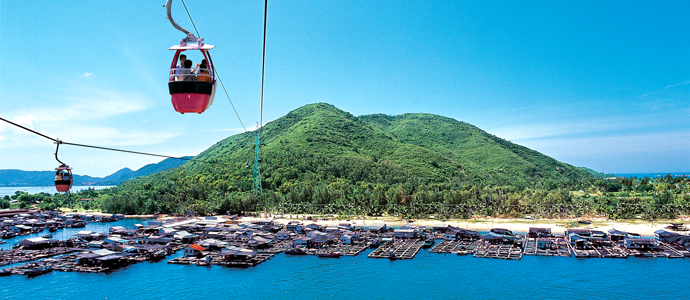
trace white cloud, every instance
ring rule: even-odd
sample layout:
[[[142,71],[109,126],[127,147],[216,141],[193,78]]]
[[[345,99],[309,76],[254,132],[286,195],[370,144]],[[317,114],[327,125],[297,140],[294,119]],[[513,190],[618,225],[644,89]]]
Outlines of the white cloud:
[[[211,129],[207,131],[209,132],[243,132],[245,131],[244,128],[220,128],[218,129]],[[249,131],[252,131],[256,129],[256,126],[253,127],[255,128],[250,128]]]
[[[671,89],[677,87],[686,85],[690,84],[690,80],[684,82],[667,85],[664,89],[660,90],[650,91],[639,96],[642,98],[646,98],[646,97],[663,95]]]
[[[130,132],[123,132],[117,129],[105,127],[90,127],[84,128],[77,131],[65,131],[65,140],[71,142],[76,143],[93,145],[106,147],[125,146],[129,146],[152,145],[162,143],[172,138],[177,136],[177,134],[168,132],[158,131],[152,132],[139,130]]]
[[[2,141],[6,140],[6,138],[2,136],[0,136],[0,141]]]
[[[80,78],[84,78],[89,77],[94,75],[94,73],[87,72],[82,75],[78,77]]]
[[[152,131],[141,130],[127,131],[123,131],[119,129],[106,126],[94,126],[94,122],[84,122],[80,119],[74,120],[70,118],[58,117],[47,117],[48,120],[41,121],[39,127],[39,119],[32,115],[14,117],[13,121],[47,136],[69,142],[107,147],[152,145],[164,142],[179,135],[179,133],[158,130]],[[0,145],[0,148],[20,148],[42,146],[50,145],[51,141],[45,138],[20,128],[13,126],[6,126],[6,129],[15,128],[12,130],[3,130],[6,132],[2,140],[8,142]],[[41,127],[48,128],[50,131],[39,128]]]
[[[690,84],[690,80],[688,80],[688,81],[680,83],[673,84],[666,86],[667,87],[663,90],[668,90],[668,89],[684,85]]]
[[[539,140],[525,141],[523,145],[541,152],[558,157],[563,156],[585,156],[590,157],[598,155],[608,156],[615,155],[622,153],[641,153],[650,154],[655,153],[659,154],[671,151],[677,152],[684,151],[690,151],[690,132],[682,132],[675,132],[622,135],[607,136],[577,137],[570,138],[566,137],[561,137]]]
[[[527,124],[486,130],[490,133],[508,140],[524,140],[550,138],[567,135],[574,135],[588,133],[600,132],[617,128],[614,124],[586,122],[580,123],[555,123],[549,124],[545,123],[541,124]]]
[[[149,108],[147,97],[134,93],[129,93],[84,87],[76,88],[79,92],[73,96],[54,97],[51,106],[46,105],[32,110],[32,115],[44,122],[50,121],[69,122],[73,120],[86,121],[91,121],[96,120],[101,121],[108,117],[136,112]]]
[[[43,133],[39,126],[39,122],[38,118],[30,114],[28,115],[21,115],[13,118],[11,121],[12,122],[22,126],[38,132]],[[22,137],[25,137],[28,133],[29,135],[33,134],[26,130],[6,122],[2,122],[0,125],[0,132],[7,132],[5,137],[1,140],[7,140],[7,137],[11,137],[15,135],[21,134]]]
[[[19,116],[15,117],[12,121],[17,124],[22,125],[31,129],[37,130],[38,120],[35,116],[34,116],[30,114],[29,115],[23,116]]]

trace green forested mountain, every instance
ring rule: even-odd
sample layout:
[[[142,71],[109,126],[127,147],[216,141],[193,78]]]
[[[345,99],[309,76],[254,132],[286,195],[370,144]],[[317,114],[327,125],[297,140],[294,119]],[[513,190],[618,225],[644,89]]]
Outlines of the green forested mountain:
[[[465,197],[475,189],[499,186],[517,190],[533,187],[540,187],[549,190],[576,185],[585,180],[593,180],[594,176],[585,170],[555,160],[537,152],[494,136],[474,126],[450,118],[429,114],[409,114],[390,116],[378,114],[356,117],[328,104],[318,103],[301,107],[276,120],[265,125],[261,134],[261,157],[262,185],[264,190],[275,202],[341,204],[359,200],[377,204],[406,201],[425,190],[465,191]],[[251,190],[254,158],[254,133],[243,133],[226,138],[197,156],[194,162],[188,162],[177,168],[125,182],[117,190],[116,196],[119,204],[110,206],[123,208],[134,206],[147,211],[214,210],[238,197],[246,197],[244,193]],[[244,198],[245,204],[254,200]],[[464,200],[447,200],[460,203]],[[235,207],[244,205],[238,202]]]
[[[547,180],[561,184],[591,176],[587,171],[558,161],[534,151],[491,135],[474,126],[448,118],[429,114],[408,114],[397,116],[373,115],[355,117],[328,104],[319,103],[302,107],[265,126],[261,137],[265,145],[261,147],[263,182],[264,189],[273,190],[303,182],[315,184],[329,184],[340,180],[353,184],[360,182],[394,185],[413,181],[418,184],[445,184],[506,185],[530,186]],[[249,134],[241,134],[223,140],[199,155],[197,159],[231,163],[233,167],[194,163],[183,166],[183,170],[221,180],[230,172],[241,177],[228,178],[229,190],[250,188],[251,169],[242,169],[245,162],[253,163],[253,137]],[[219,168],[225,172],[215,173]]]
[[[186,160],[168,158],[160,162],[146,165],[135,171],[128,168],[121,169],[105,177],[94,177],[86,175],[77,175],[75,171],[72,184],[81,186],[98,185],[116,185],[128,179],[144,176],[179,166]],[[55,171],[27,171],[12,169],[2,169],[0,172],[0,187],[25,186],[50,186],[54,185]],[[182,157],[185,159],[189,159],[193,157]]]

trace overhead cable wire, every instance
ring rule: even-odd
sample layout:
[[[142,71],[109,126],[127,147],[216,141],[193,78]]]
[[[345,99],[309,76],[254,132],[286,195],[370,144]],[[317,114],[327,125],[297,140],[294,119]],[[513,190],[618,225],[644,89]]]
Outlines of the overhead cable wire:
[[[25,130],[29,131],[35,134],[39,135],[43,137],[51,140],[57,143],[59,140],[45,135],[31,129],[23,126],[0,117],[0,120],[2,120],[6,122],[21,128]]]
[[[0,121],[1,120],[18,127],[43,137],[52,141],[56,143],[61,144],[91,148],[128,153],[144,155],[160,157],[178,159],[196,162],[218,164],[228,164],[226,163],[210,162],[191,158],[179,157],[170,156],[150,153],[134,151],[112,148],[96,146],[74,143],[67,142],[54,138],[48,136],[40,133],[36,131],[0,117]]]
[[[218,77],[218,81],[220,82],[223,89],[237,117],[245,132],[247,132],[247,130],[240,117],[234,105],[234,104],[229,96],[217,70],[216,68],[215,73],[216,77]],[[185,9],[198,37],[200,37],[200,35],[190,14],[184,2],[184,0],[181,0]]]
[[[239,121],[245,132],[247,132],[247,130],[241,119],[238,114],[233,103],[230,99],[229,95],[221,79],[217,69],[215,71],[216,75],[218,78],[219,82],[220,82],[226,96],[230,102],[231,105]]]
[[[265,67],[266,47],[266,43],[267,21],[267,10],[268,0],[265,0],[264,19],[263,42],[263,47],[262,68],[262,72],[261,95],[261,106],[260,115],[259,132],[260,132],[263,124],[262,120],[263,116],[264,90],[265,74]]]
[[[197,37],[201,38],[200,37],[200,35],[194,23],[188,10],[184,1],[185,0],[181,0],[182,3],[191,21],[196,33],[197,33]]]

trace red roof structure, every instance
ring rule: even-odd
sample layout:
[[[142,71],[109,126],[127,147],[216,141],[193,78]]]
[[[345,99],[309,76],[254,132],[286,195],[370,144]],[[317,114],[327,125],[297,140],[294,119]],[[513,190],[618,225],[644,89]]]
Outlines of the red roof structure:
[[[199,251],[203,251],[207,249],[197,244],[193,244],[188,247],[190,247],[195,250]]]

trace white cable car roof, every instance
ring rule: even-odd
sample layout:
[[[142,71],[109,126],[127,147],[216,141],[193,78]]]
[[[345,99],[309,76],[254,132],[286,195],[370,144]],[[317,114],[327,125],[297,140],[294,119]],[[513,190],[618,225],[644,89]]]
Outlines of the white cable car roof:
[[[197,44],[187,44],[183,46],[179,45],[175,45],[169,48],[169,50],[208,50],[213,49],[216,45],[212,45],[204,44],[200,46]]]

